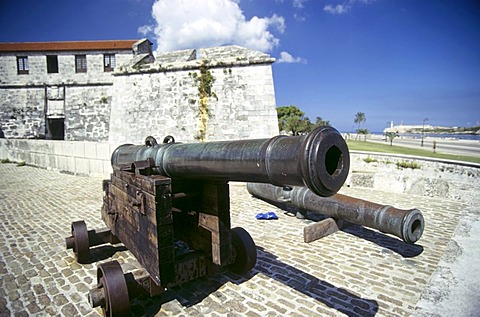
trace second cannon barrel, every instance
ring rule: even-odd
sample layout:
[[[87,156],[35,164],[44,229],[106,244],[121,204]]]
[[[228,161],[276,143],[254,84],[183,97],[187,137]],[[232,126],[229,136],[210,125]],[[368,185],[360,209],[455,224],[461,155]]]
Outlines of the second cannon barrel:
[[[343,220],[356,224],[379,230],[382,232],[392,234],[400,238],[406,243],[413,244],[419,240],[423,233],[424,227],[424,219],[422,213],[417,209],[411,209],[407,210],[399,209],[386,205],[381,205],[373,202],[352,197],[340,194],[336,194],[331,197],[319,197],[307,188],[301,187],[279,187],[268,184],[259,184],[247,183],[247,189],[250,194],[258,198],[275,203],[279,203],[284,206],[290,205],[305,210]]]
[[[280,186],[306,186],[319,196],[331,196],[339,190],[347,178],[350,162],[349,152],[345,141],[337,130],[328,126],[316,128],[307,135],[299,136],[278,136],[268,139],[261,139],[196,143],[187,144],[172,142],[173,138],[167,137],[162,144],[158,144],[154,138],[148,137],[144,145],[125,144],[117,148],[112,155],[112,165],[131,164],[137,161],[152,160],[154,165],[153,172],[171,178],[240,181],[268,183]]]

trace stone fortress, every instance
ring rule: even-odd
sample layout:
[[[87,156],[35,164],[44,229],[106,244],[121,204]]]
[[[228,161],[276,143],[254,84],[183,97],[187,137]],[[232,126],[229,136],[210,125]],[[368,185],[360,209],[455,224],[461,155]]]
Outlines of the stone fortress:
[[[128,142],[141,143],[148,134],[160,138],[171,134],[179,141],[188,142],[269,137],[278,133],[275,99],[271,65],[275,61],[270,55],[236,46],[230,46],[164,53],[154,56],[150,41],[142,40],[28,43],[0,43],[0,127],[5,138],[43,138],[55,140],[107,142],[114,143]]]

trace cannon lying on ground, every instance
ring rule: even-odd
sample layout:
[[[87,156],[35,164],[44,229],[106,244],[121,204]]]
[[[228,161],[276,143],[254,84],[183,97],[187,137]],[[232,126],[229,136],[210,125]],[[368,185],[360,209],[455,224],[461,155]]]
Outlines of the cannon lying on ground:
[[[179,285],[204,275],[217,267],[229,267],[235,272],[242,273],[254,267],[257,258],[255,243],[249,234],[242,228],[231,228],[228,181],[266,182],[281,186],[306,186],[318,195],[327,196],[335,194],[345,182],[349,168],[349,156],[348,147],[338,131],[330,127],[321,127],[304,136],[279,136],[269,139],[231,141],[187,144],[175,143],[173,137],[165,137],[163,144],[158,144],[153,137],[146,138],[145,145],[121,145],[112,154],[113,173],[110,180],[104,182],[103,187],[105,192],[101,214],[107,228],[96,230],[88,230],[84,221],[73,222],[71,228],[72,235],[66,239],[67,248],[72,248],[78,261],[82,263],[89,262],[90,247],[106,243],[123,243],[144,268],[139,270],[124,274],[118,262],[114,261],[99,265],[97,272],[98,286],[89,292],[89,301],[93,307],[102,306],[105,315],[112,316],[121,315],[129,311],[129,299],[144,291],[152,296],[162,293],[167,288]]]
[[[328,216],[338,220],[341,220],[378,230],[382,232],[392,234],[400,238],[406,243],[413,244],[420,239],[424,228],[424,219],[422,213],[417,209],[404,210],[395,208],[391,206],[386,206],[340,194],[336,194],[330,197],[320,197],[306,187],[280,187],[269,184],[261,184],[247,183],[247,189],[250,194],[265,201],[274,203],[284,209],[289,205],[308,211]],[[305,241],[312,241],[312,237],[307,237],[310,233],[305,232]],[[317,228],[316,232],[311,234],[321,234]]]

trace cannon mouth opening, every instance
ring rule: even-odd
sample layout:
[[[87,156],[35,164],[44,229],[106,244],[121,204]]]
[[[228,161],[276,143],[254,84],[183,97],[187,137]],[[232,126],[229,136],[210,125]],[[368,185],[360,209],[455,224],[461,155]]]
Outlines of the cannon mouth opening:
[[[408,214],[403,232],[403,237],[402,237],[404,241],[410,244],[414,244],[415,242],[419,240],[423,233],[424,229],[424,219],[420,211],[416,209],[414,209]]]
[[[412,235],[416,237],[421,235],[421,234],[423,231],[422,221],[419,219],[415,219],[411,226],[411,231]]]
[[[342,152],[337,146],[333,145],[327,150],[325,158],[325,166],[327,173],[331,176],[335,176],[339,174],[342,170],[343,168],[343,156]]]

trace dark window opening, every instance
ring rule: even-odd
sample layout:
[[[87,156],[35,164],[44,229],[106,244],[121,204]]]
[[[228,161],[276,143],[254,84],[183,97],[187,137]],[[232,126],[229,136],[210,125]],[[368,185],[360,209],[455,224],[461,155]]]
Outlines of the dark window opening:
[[[47,72],[50,73],[58,73],[58,56],[56,55],[48,55],[46,56],[47,60]]]
[[[64,140],[64,128],[65,130],[64,118],[56,118],[54,119],[47,119],[47,135],[46,139],[55,140]]]
[[[115,54],[104,54],[104,72],[109,72],[113,71],[116,65]]]
[[[75,67],[76,73],[83,73],[87,72],[87,62],[86,55],[75,55]]]
[[[28,57],[26,56],[17,56],[17,70],[18,74],[29,74]]]

